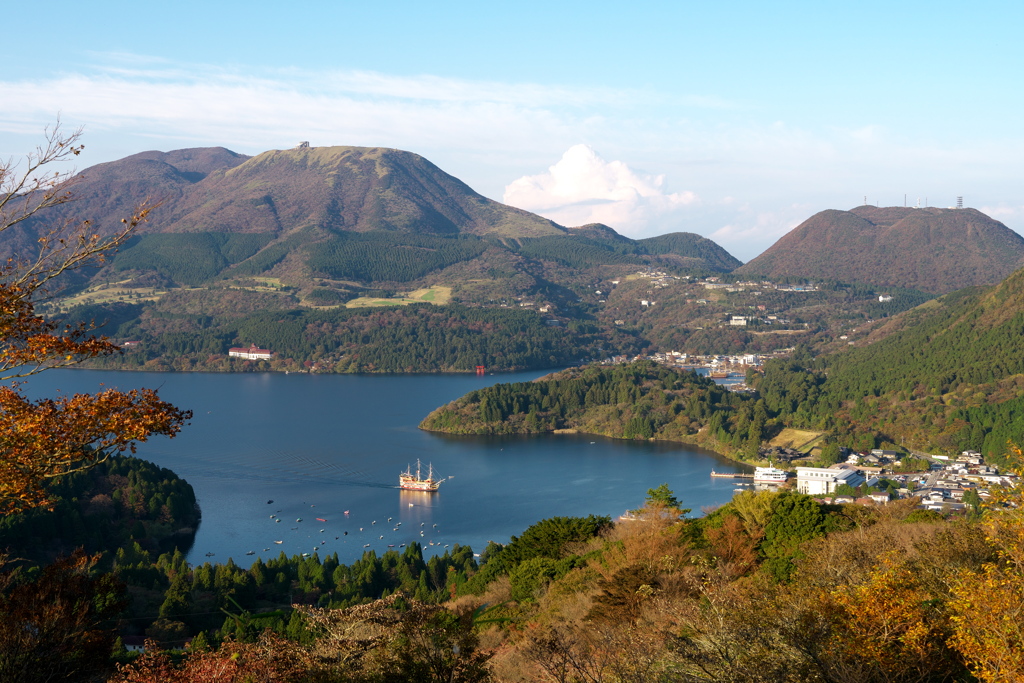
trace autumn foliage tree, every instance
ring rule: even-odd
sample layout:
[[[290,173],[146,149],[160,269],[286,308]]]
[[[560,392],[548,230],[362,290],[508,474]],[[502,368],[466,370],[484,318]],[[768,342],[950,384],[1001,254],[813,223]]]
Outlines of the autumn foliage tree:
[[[134,444],[156,434],[174,435],[191,415],[159,399],[154,390],[122,392],[114,390],[34,401],[25,397],[20,380],[45,370],[73,365],[88,359],[115,353],[120,349],[108,339],[93,335],[91,325],[65,326],[40,314],[37,306],[55,291],[61,277],[84,267],[99,265],[145,221],[152,207],[143,205],[113,229],[61,218],[40,229],[48,215],[67,214],[57,209],[73,200],[72,186],[76,177],[70,172],[49,172],[81,153],[80,130],[65,135],[58,125],[47,131],[45,142],[21,164],[11,160],[0,163],[0,233],[32,234],[37,246],[28,253],[11,253],[0,267],[0,379],[11,382],[0,387],[0,515],[50,503],[47,481],[94,465],[117,453],[134,450]]]
[[[1018,486],[998,491],[982,523],[987,541],[996,548],[998,560],[986,563],[978,570],[961,572],[953,582],[951,604],[955,629],[952,643],[968,662],[975,676],[982,681],[1024,681],[1024,487]],[[1019,447],[1011,445],[1010,458],[1019,474],[1024,456]]]
[[[0,670],[0,680],[28,683],[63,680],[86,680],[107,670],[115,634],[109,626],[125,606],[123,585],[111,574],[94,575],[91,570],[97,559],[77,552],[46,567],[35,578],[27,579],[19,569],[0,572]]]

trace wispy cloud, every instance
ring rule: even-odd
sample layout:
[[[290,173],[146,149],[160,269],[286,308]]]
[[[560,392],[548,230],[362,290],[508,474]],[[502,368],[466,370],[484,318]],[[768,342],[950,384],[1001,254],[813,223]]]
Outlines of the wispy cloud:
[[[119,64],[89,73],[64,74],[43,82],[0,80],[0,131],[26,133],[31,122],[47,122],[59,111],[66,120],[85,124],[90,131],[116,131],[154,138],[265,149],[307,138],[315,144],[366,144],[418,149],[450,146],[496,150],[543,147],[586,132],[594,118],[581,110],[630,101],[636,94],[602,90],[470,82],[431,76],[401,78],[366,72],[277,72],[255,75],[224,69],[144,63],[141,68]]]
[[[165,139],[204,140],[218,144],[272,146],[276,141],[323,136],[318,144],[373,144],[422,148],[442,145],[499,150],[566,148],[570,141],[607,131],[609,118],[627,119],[654,108],[673,107],[686,111],[727,109],[737,105],[714,95],[695,93],[672,95],[645,88],[580,87],[458,79],[431,75],[402,76],[357,70],[252,69],[169,62],[160,58],[115,53],[94,55],[95,63],[42,81],[0,80],[0,131],[24,133],[29,121],[50,121],[56,111],[95,130],[122,131]]]
[[[821,208],[810,204],[800,203],[781,207],[771,210],[759,210],[747,205],[731,207],[728,217],[729,222],[713,232],[709,237],[720,244],[731,246],[730,251],[743,260],[749,260],[766,249],[783,236]]]

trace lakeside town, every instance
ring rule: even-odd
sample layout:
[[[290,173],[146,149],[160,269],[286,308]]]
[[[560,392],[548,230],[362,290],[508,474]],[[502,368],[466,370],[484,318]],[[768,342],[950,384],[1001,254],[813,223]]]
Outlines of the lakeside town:
[[[826,467],[795,467],[792,472],[772,466],[755,468],[754,473],[712,473],[712,477],[752,479],[752,483],[743,482],[738,486],[763,487],[791,487],[800,493],[812,496],[821,503],[842,504],[883,505],[895,500],[919,499],[919,508],[943,513],[966,513],[993,498],[992,488],[1013,487],[1021,483],[1018,474],[1003,471],[985,462],[981,452],[967,450],[956,456],[929,454],[902,455],[895,451],[876,449],[864,453],[842,448],[845,461]],[[786,453],[779,449],[770,449],[777,459],[791,459],[795,452]],[[906,464],[927,465],[914,471],[905,471]]]

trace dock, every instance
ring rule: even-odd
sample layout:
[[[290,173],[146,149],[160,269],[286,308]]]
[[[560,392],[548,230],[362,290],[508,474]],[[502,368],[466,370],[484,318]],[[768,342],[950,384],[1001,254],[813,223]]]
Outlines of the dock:
[[[744,478],[753,479],[754,476],[753,473],[743,473],[739,472],[731,473],[719,473],[713,470],[711,472],[711,477],[716,478]]]

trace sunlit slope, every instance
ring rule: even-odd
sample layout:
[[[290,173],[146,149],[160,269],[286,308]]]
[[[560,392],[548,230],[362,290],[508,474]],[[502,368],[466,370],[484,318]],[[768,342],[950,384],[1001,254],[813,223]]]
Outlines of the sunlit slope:
[[[354,147],[314,147],[264,152],[235,167],[211,175],[174,206],[174,215],[166,229],[180,231],[215,229],[228,232],[285,232],[313,224],[330,230],[363,232],[389,230],[427,234],[463,234],[526,237],[562,234],[566,231],[547,219],[489,200],[419,155],[395,149]]]
[[[904,287],[934,293],[945,293],[969,286],[998,283],[1024,263],[1024,239],[1001,223],[974,209],[922,209],[895,207],[882,208],[863,206],[850,211],[828,210],[817,213],[792,230],[761,255],[737,269],[737,273],[778,277],[801,277]]]
[[[997,286],[960,290],[905,313],[892,323],[891,333],[883,339],[836,356],[830,360],[828,384],[834,393],[851,397],[927,387],[944,392],[961,384],[982,385],[1024,373],[1024,270],[1019,270]]]

